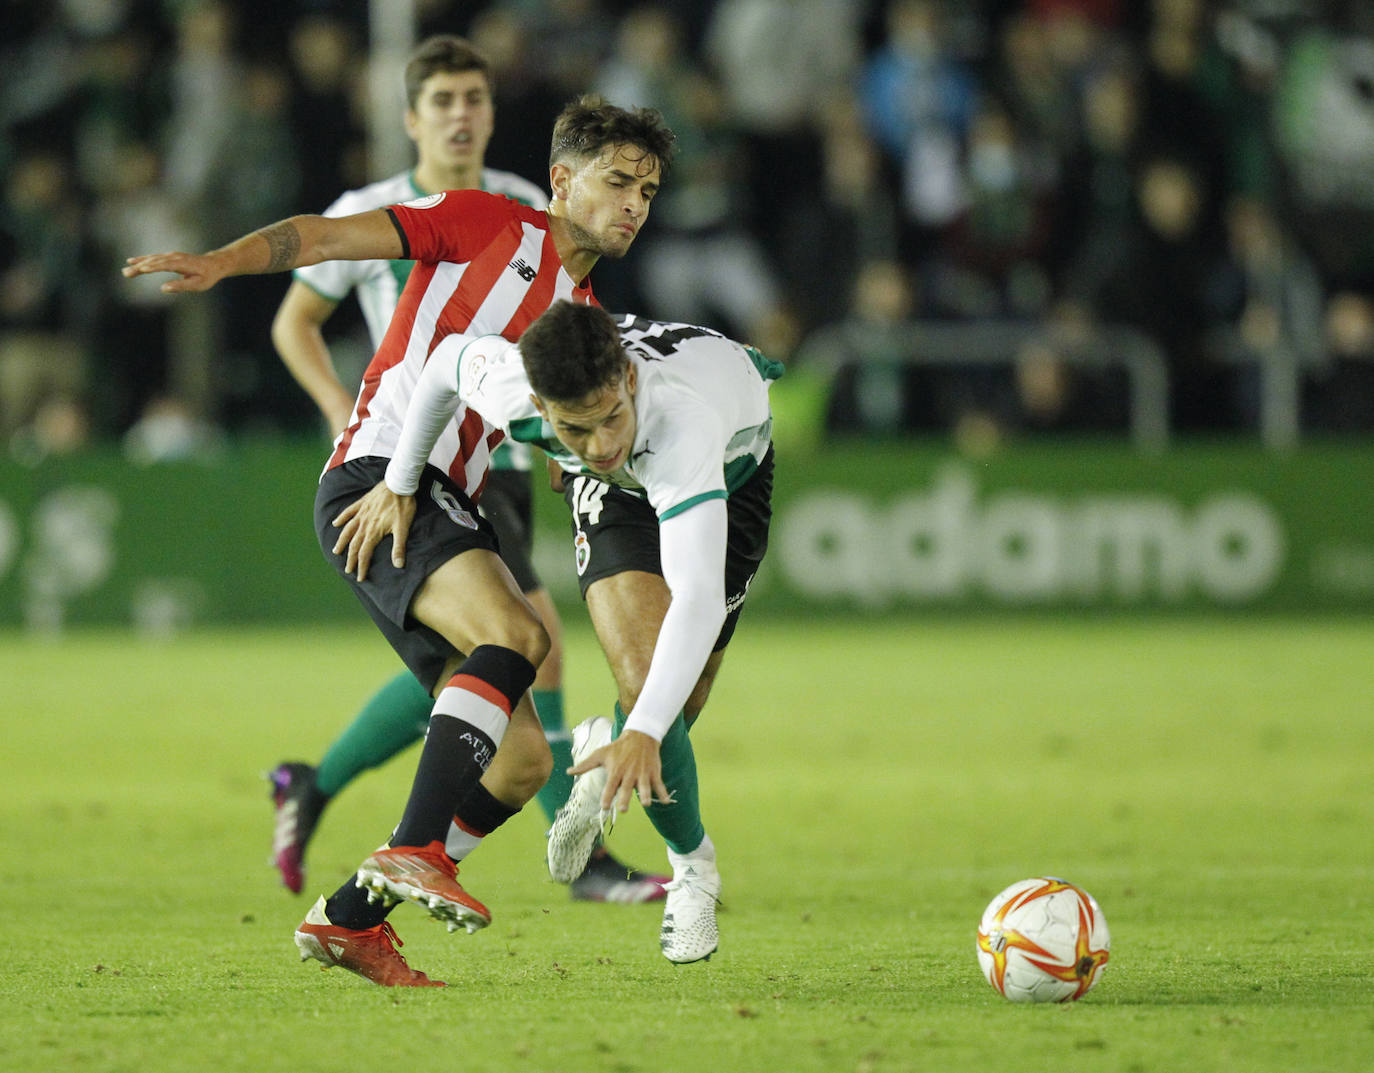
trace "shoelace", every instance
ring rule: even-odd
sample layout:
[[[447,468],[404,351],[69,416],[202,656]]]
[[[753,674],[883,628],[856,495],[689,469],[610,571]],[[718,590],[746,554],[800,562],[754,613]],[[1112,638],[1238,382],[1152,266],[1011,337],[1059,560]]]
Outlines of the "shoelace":
[[[377,941],[388,941],[391,945],[391,950],[399,963],[399,968],[423,979],[427,979],[424,973],[411,969],[405,956],[399,952],[398,948],[404,946],[403,942],[392,926],[389,921],[384,920],[378,926]]]
[[[405,945],[388,920],[383,920],[379,926],[380,930],[379,935],[390,941],[390,942],[396,949]],[[401,957],[402,962],[405,963],[404,957]]]
[[[704,876],[696,874],[684,874],[680,876],[675,876],[664,887],[665,891],[672,892],[680,890],[684,890],[696,895],[710,898],[714,901],[719,902],[719,895],[712,892]]]
[[[598,800],[596,822],[599,832],[598,837],[604,840],[611,834],[616,822],[617,814],[615,808],[601,808]],[[596,781],[593,777],[599,774],[604,775],[604,769],[598,768],[575,777],[574,790],[578,790],[579,784],[591,787],[596,787]],[[556,812],[556,817],[565,813],[572,815],[575,810],[571,804],[565,804]],[[570,792],[569,801],[573,799]]]
[[[704,895],[709,893],[702,882],[700,876],[684,876],[674,878],[663,888],[668,891],[685,890]]]

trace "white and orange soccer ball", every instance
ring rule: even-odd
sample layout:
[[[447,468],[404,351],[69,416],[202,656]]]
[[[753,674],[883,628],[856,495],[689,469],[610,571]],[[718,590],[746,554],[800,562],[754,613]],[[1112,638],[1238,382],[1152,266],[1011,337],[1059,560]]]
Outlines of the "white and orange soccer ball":
[[[1014,1002],[1068,1002],[1080,998],[1094,986],[1109,958],[1110,936],[1104,915],[1091,895],[1073,884],[1054,877],[1037,877],[1016,882],[995,896],[984,911],[977,933],[977,955],[984,974],[997,991]]]

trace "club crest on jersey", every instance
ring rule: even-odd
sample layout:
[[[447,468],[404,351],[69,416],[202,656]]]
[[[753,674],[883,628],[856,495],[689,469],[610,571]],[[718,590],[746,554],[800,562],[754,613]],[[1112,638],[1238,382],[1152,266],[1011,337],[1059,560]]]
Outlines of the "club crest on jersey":
[[[403,203],[404,207],[415,209],[426,209],[434,207],[441,203],[445,198],[447,192],[440,192],[408,201]]]
[[[591,553],[591,547],[586,533],[579,529],[575,534],[574,541],[575,559],[578,576],[584,575],[590,561]]]
[[[485,376],[488,359],[488,354],[483,349],[474,349],[471,354],[465,349],[460,362],[459,380],[465,389],[472,391],[478,390]]]
[[[537,274],[537,269],[531,266],[522,258],[516,258],[508,266],[518,274],[525,282],[529,282],[533,280]]]

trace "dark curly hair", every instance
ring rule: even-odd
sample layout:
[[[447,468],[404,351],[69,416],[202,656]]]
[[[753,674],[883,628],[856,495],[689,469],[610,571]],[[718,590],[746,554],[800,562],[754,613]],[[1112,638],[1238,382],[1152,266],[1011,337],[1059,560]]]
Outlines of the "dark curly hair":
[[[641,151],[642,157],[657,160],[661,176],[666,176],[674,157],[676,136],[666,124],[660,111],[649,108],[624,109],[609,103],[599,95],[586,94],[570,102],[559,115],[555,124],[550,155],[550,165],[571,160],[580,163],[611,146],[632,146]]]
[[[543,399],[562,404],[579,402],[600,389],[615,384],[624,373],[629,360],[621,345],[618,329],[613,318],[600,307],[560,300],[556,302],[524,331],[518,343],[526,375],[534,394]]]

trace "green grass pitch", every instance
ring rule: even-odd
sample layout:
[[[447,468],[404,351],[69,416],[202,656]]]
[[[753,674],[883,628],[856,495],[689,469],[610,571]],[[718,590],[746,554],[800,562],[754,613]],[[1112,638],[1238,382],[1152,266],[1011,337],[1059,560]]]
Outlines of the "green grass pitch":
[[[0,976],[0,1068],[8,1072],[458,1070],[468,1073],[687,1073],[1073,1069],[1084,1072],[1370,1070],[1374,1058],[1374,624],[1364,620],[852,619],[789,622],[747,615],[695,738],[706,812],[725,880],[721,951],[707,964],[674,968],[657,953],[658,908],[575,905],[544,876],[541,817],[533,805],[464,865],[463,880],[496,914],[486,932],[449,935],[410,905],[392,914],[411,963],[451,983],[446,990],[391,991],[298,961],[290,934],[310,903],[281,889],[267,859],[272,817],[261,772],[286,756],[311,760],[395,663],[371,628],[211,632],[162,641],[96,632],[53,641],[0,636],[4,956]],[[987,898],[1011,881],[1044,872],[1068,877],[1094,893],[1112,926],[1112,960],[1098,987],[1079,1004],[1017,1007],[996,996],[978,972],[972,935]],[[399,817],[415,753],[362,778],[327,813],[311,853],[310,891],[332,890]],[[568,702],[574,720],[609,707],[609,678],[579,609],[569,608]],[[652,830],[636,810],[618,828],[612,844],[637,864],[663,861]]]

